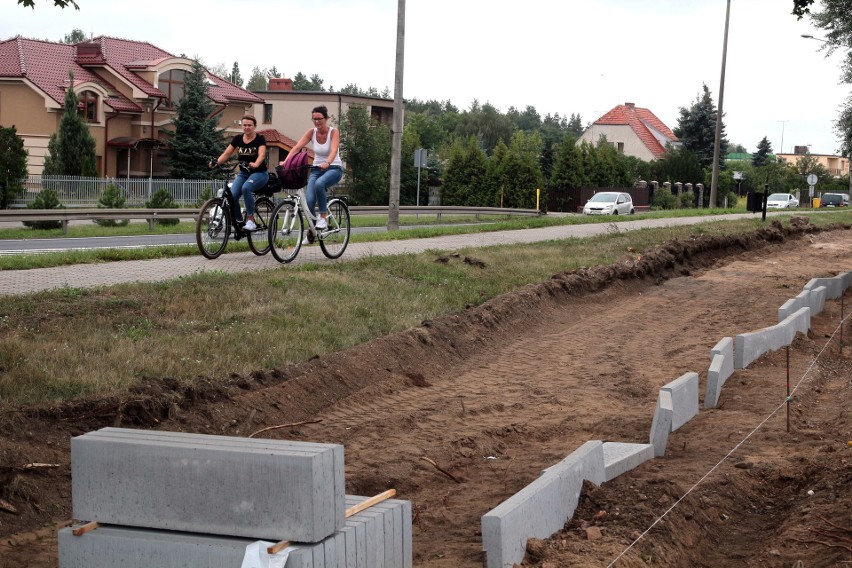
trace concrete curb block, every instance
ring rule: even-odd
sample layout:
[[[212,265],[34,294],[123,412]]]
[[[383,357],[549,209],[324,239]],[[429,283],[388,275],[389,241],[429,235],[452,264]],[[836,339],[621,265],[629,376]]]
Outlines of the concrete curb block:
[[[584,479],[599,485],[605,481],[605,467],[602,441],[588,441],[560,462],[549,468],[537,479],[517,493],[481,517],[483,547],[486,553],[487,568],[511,568],[513,564],[522,562],[526,551],[527,540],[531,537],[545,539],[563,527],[567,519],[571,518],[578,504]]]
[[[605,481],[610,481],[616,477],[626,472],[631,470],[654,457],[654,446],[650,444],[618,443],[613,442],[604,442],[603,446],[605,469]]]
[[[658,396],[655,412],[653,417],[650,435],[650,443],[654,448],[654,453],[655,457],[661,457],[665,454],[665,450],[669,433],[672,431],[673,409],[671,393],[668,391],[660,390]]]
[[[734,373],[734,352],[733,348],[734,342],[732,337],[725,337],[711,349],[711,363],[707,375],[704,404],[705,409],[716,407],[723,386],[727,380]]]
[[[812,317],[821,313],[824,308],[826,289],[823,285],[815,288],[803,290],[794,298],[789,300],[778,309],[778,319],[779,323],[803,307],[810,307]]]
[[[103,525],[81,536],[74,536],[71,528],[61,529],[58,534],[60,567],[65,568],[91,568],[99,566],[121,566],[125,568],[148,568],[152,566],[190,566],[196,568],[240,567],[247,555],[248,547],[259,542],[255,539],[174,531]],[[320,542],[311,544],[295,543],[289,547],[285,568],[412,568],[413,563],[410,501],[389,499],[347,519],[344,527]],[[364,501],[366,497],[346,496],[346,502],[350,507]],[[267,542],[258,547],[263,550],[274,542]]]
[[[840,297],[846,289],[852,285],[852,272],[839,273],[836,277],[828,278],[813,278],[805,285],[804,290],[811,290],[821,286],[826,287],[826,299],[836,299]]]
[[[805,333],[810,329],[810,308],[804,306],[780,323],[758,331],[737,335],[734,364],[736,369],[743,369],[768,351],[773,351],[785,346],[790,345],[798,332]]]
[[[343,473],[342,446],[331,444],[306,444],[302,446],[295,442],[276,444],[274,440],[255,442],[243,438],[213,437],[197,440],[193,434],[174,433],[171,439],[141,430],[112,429],[107,432],[92,432],[71,439],[72,475],[72,512],[73,518],[100,523],[263,539],[319,542],[344,526],[344,511],[340,510],[341,499],[334,492]]]
[[[671,393],[672,407],[672,421],[671,430],[673,433],[698,414],[699,408],[699,377],[697,372],[688,372],[666,385],[661,389]]]

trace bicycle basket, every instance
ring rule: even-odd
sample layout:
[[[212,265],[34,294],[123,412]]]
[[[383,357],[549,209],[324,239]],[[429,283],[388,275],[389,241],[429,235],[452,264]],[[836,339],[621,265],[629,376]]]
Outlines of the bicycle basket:
[[[299,189],[306,186],[310,167],[308,152],[302,151],[298,153],[288,162],[286,167],[282,166],[276,167],[277,176],[282,189]]]

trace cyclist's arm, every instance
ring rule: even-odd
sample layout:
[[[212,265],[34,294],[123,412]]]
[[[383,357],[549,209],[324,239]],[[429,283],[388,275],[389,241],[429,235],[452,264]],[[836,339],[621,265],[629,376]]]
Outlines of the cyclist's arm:
[[[290,160],[294,156],[312,140],[313,129],[309,129],[300,139],[294,147],[290,151],[284,161],[281,165],[286,165]]]
[[[217,165],[220,165],[228,160],[235,151],[234,145],[233,147],[230,143],[225,150],[216,160]]]
[[[334,161],[339,149],[339,133],[337,128],[331,129],[331,142],[329,155],[326,164],[330,166],[333,161]]]
[[[267,149],[266,145],[262,145],[258,147],[258,156],[257,161],[249,164],[250,167],[254,170],[261,170],[265,162],[266,155]]]

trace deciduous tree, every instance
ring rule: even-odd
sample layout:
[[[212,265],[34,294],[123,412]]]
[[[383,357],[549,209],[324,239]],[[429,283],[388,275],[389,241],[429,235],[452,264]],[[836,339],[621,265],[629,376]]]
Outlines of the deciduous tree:
[[[340,138],[341,154],[346,163],[347,171],[347,183],[352,203],[356,205],[386,205],[389,199],[388,192],[390,173],[391,134],[388,127],[371,120],[366,108],[360,105],[352,105],[342,116],[340,122]]]

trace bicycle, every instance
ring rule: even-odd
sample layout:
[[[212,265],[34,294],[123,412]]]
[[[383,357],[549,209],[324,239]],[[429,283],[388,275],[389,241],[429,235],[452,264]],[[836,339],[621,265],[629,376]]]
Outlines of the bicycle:
[[[208,259],[218,258],[224,250],[232,233],[235,240],[246,237],[250,249],[255,255],[262,256],[269,252],[271,247],[268,237],[268,222],[274,207],[272,196],[273,192],[268,185],[255,193],[256,198],[254,218],[257,228],[251,232],[243,229],[244,221],[236,223],[231,208],[232,197],[229,184],[234,167],[226,165],[220,165],[215,167],[221,172],[226,172],[223,187],[219,189],[216,196],[209,199],[201,206],[196,222],[196,241],[201,254]],[[245,169],[244,164],[239,164],[241,169]]]
[[[306,202],[305,195],[305,187],[301,187],[296,194],[290,194],[277,205],[273,211],[268,226],[268,239],[273,257],[281,263],[288,263],[294,260],[300,251],[304,239],[307,238],[310,245],[317,239],[324,255],[330,259],[337,259],[344,253],[350,238],[350,214],[347,202],[348,196],[332,197],[328,202],[327,228],[318,232],[315,227],[315,219]]]

